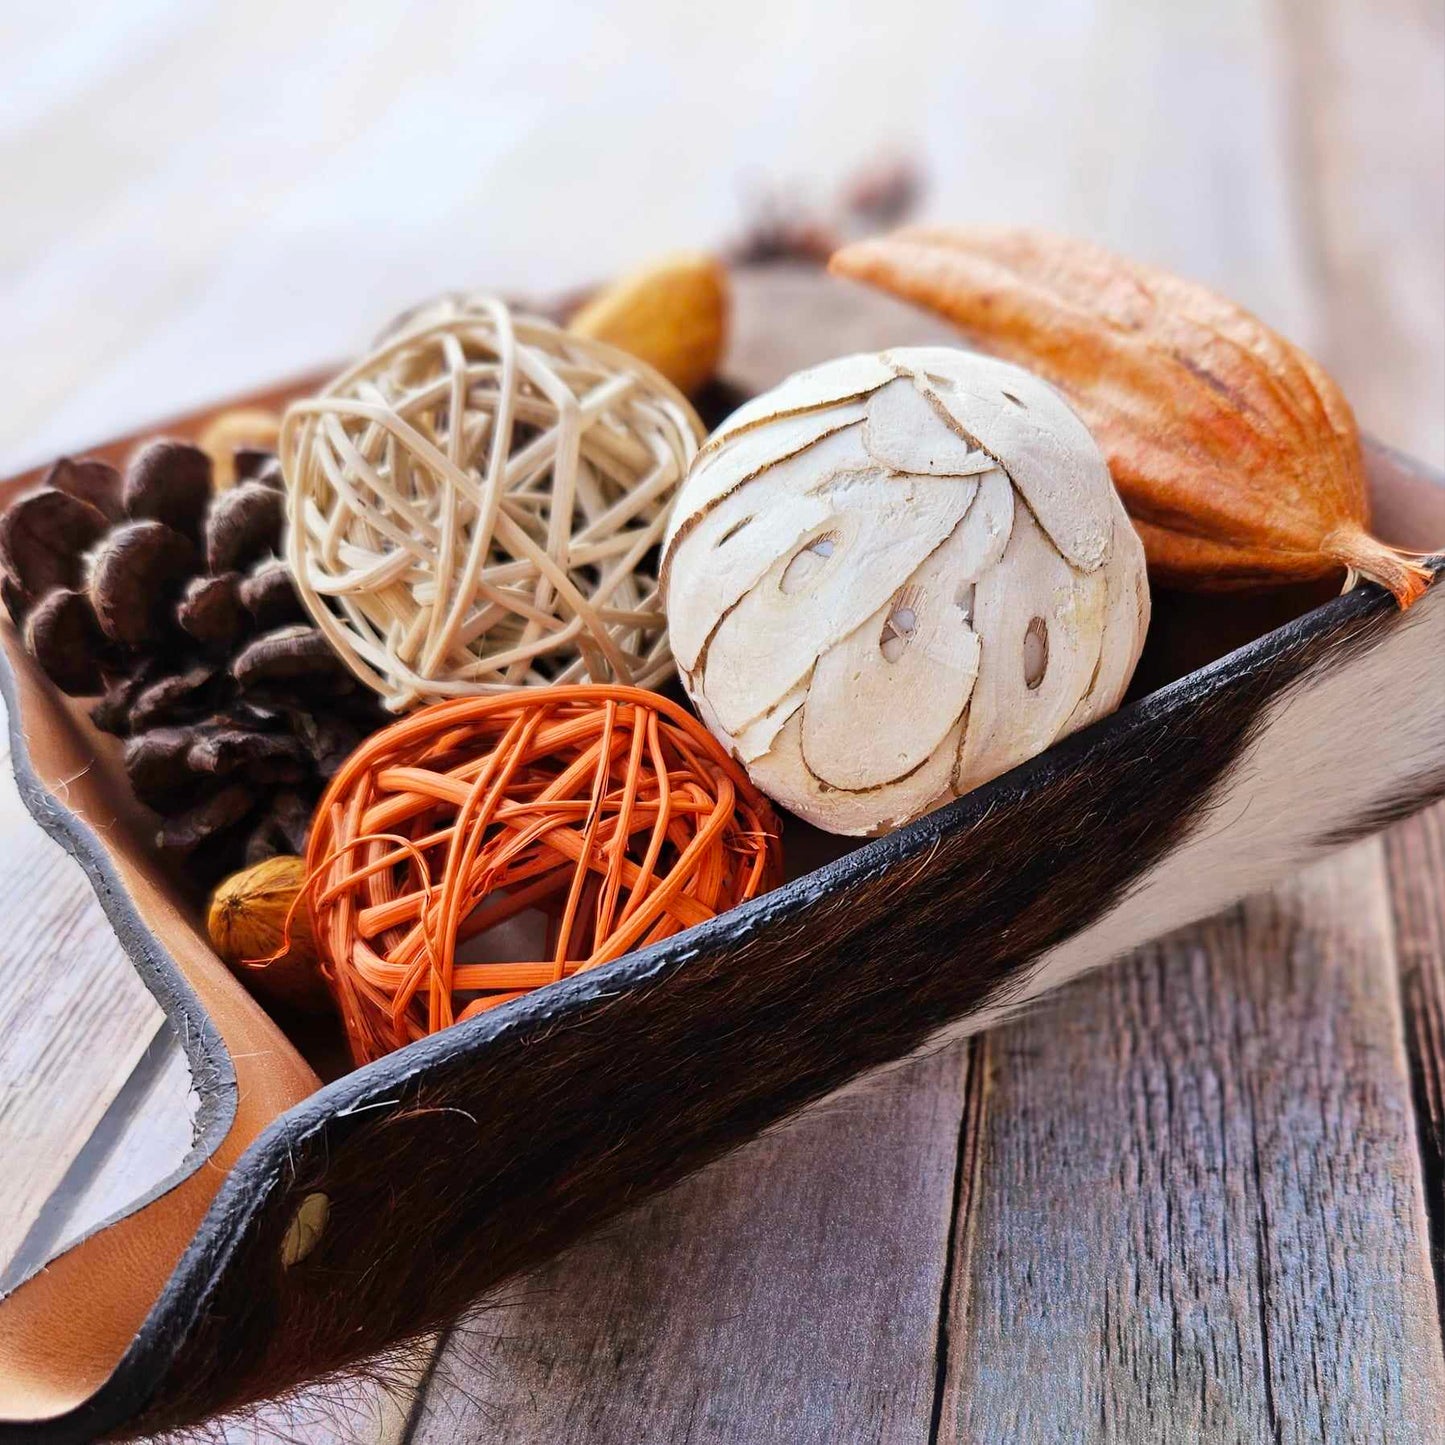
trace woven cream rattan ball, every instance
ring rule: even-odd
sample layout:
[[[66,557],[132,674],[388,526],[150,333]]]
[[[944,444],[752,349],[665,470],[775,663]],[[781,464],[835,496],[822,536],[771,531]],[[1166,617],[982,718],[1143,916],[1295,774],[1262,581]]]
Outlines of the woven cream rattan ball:
[[[279,443],[288,496],[288,559],[307,610],[351,669],[397,711],[426,701],[552,682],[608,681],[655,687],[673,670],[655,574],[656,554],[672,499],[702,439],[702,424],[685,398],[652,369],[608,345],[574,336],[543,320],[513,314],[498,299],[462,295],[431,304],[402,321],[372,352],[313,397],[289,407]]]

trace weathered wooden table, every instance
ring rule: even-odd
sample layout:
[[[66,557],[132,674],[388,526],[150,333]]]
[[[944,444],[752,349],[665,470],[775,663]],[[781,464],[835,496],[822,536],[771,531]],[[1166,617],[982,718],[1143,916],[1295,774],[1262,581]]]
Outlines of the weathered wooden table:
[[[713,1442],[1420,1441],[1445,1438],[1445,810],[1439,809],[1323,862],[1292,884],[1143,950],[1009,1026],[871,1081],[738,1152],[480,1308],[444,1340],[397,1363],[384,1379],[332,1386],[229,1429],[235,1439],[560,1442]],[[1272,6],[1115,6],[1099,0],[1038,33],[1008,4],[964,21],[941,3],[841,51],[819,111],[846,121],[864,78],[884,73],[939,178],[933,213],[1043,220],[1099,235],[1230,289],[1314,348],[1339,376],[1371,431],[1440,465],[1445,449],[1445,100],[1445,12],[1436,0],[1279,0]],[[0,771],[0,1279],[111,1212],[174,1164],[189,1139],[186,1068],[74,866],[24,815],[7,770]],[[247,276],[218,250],[211,301],[172,280],[148,301],[181,341]],[[113,431],[190,397],[165,396],[116,416],[114,388],[92,382],[95,432]],[[392,32],[380,26],[327,76],[335,96],[374,67]],[[62,393],[65,363],[47,354],[15,387],[33,401]],[[85,319],[118,343],[134,294],[105,295]],[[723,149],[721,122],[697,143],[741,168],[777,158]],[[779,96],[812,72],[795,56],[767,81]],[[270,73],[306,60],[270,29]],[[205,123],[219,133],[255,93],[244,87]],[[408,135],[403,86],[375,102]],[[183,62],[219,29],[169,38]],[[800,2],[791,12],[804,33],[830,18]],[[50,128],[57,147],[75,143],[64,104]],[[634,255],[644,244],[633,217],[615,231]],[[487,206],[464,215],[485,251]],[[74,341],[81,321],[67,311],[51,324]],[[33,435],[64,431],[64,408]],[[213,392],[246,379],[217,369]],[[236,233],[211,217],[220,248]]]

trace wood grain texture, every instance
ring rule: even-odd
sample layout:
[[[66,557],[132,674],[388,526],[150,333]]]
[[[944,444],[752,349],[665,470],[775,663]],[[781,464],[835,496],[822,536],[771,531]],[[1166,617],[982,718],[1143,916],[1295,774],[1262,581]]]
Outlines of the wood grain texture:
[[[1445,467],[1445,88],[1445,7],[1433,0],[1280,0],[1290,88],[1296,101],[1297,183],[1324,322],[1320,354],[1343,385],[1364,425],[1397,447]],[[1431,1221],[1437,1296],[1445,1316],[1445,937],[1445,849],[1440,808],[1388,833],[1386,839],[1424,1180]]]
[[[966,1046],[956,1046],[858,1085],[741,1149],[479,1307],[453,1335],[437,1371],[412,1442],[431,1445],[467,1438],[518,1445],[598,1445],[602,1442],[775,1442],[779,1445],[927,1441],[934,1397],[937,1327],[969,1057]]]
[[[960,1221],[940,1440],[1409,1440],[1439,1437],[1442,1372],[1394,975],[1394,950],[1377,845],[1367,845],[1289,889],[1177,937],[988,1040],[989,1112],[969,1220]],[[1282,6],[1282,25],[1251,24],[1232,6],[1233,38],[1253,55],[1267,119],[1240,165],[1286,209],[1235,219],[1237,241],[1262,226],[1276,234],[1272,267],[1292,315],[1250,294],[1250,273],[1227,260],[1217,282],[1326,357],[1370,424],[1391,440],[1434,454],[1442,358],[1439,253],[1438,121],[1420,138],[1437,96],[1441,47],[1435,18],[1407,1],[1382,7],[1332,2]],[[1215,103],[1206,112],[1226,136],[1242,124],[1239,112]],[[1433,422],[1418,424],[1425,396]]]
[[[0,1277],[84,1144],[163,1024],[163,1015],[121,949],[79,865],[36,825],[19,798],[6,737],[0,744],[0,1037],[0,1160]]]
[[[329,38],[326,70],[316,70],[314,39],[279,0],[255,4],[147,5],[144,26],[97,13],[83,36],[41,36],[43,9],[5,33],[25,85],[9,100],[0,158],[14,183],[0,250],[10,340],[0,370],[13,404],[0,439],[15,464],[326,357],[429,289],[490,281],[540,290],[727,229],[745,176],[835,176],[889,137],[916,142],[937,178],[931,213],[1065,225],[1228,289],[1330,362],[1373,431],[1441,462],[1441,65],[1442,8],[1433,0],[1293,0],[1281,7],[1087,4],[1051,9],[1043,28],[1025,6],[928,4],[820,57],[832,10],[818,3],[741,4],[721,24],[705,12],[562,15],[548,3],[512,7],[485,30],[438,3],[370,5]],[[1262,1200],[1305,1159],[1330,1184],[1331,1158],[1290,1151],[1294,1113],[1324,1112],[1303,1089],[1329,1062],[1339,1030],[1374,1081],[1385,979],[1359,979],[1316,1018],[1312,999],[1262,990],[1275,959],[1239,955],[1275,934],[1233,918],[1053,1004],[1050,1014],[990,1041],[992,1084],[975,1075],[953,1273],[966,1297],[983,1266],[977,1221],[988,1216],[1019,1288],[1025,1320],[1058,1302],[1057,1359],[1001,1327],[970,1354],[974,1376],[1030,1419],[1061,1384],[1109,1380],[1110,1412],[1049,1416],[1067,1439],[1157,1439],[1198,1421],[1205,1439],[1275,1438],[1264,1395],[1332,1354],[1287,1355],[1329,1329],[1325,1306],[1363,1311],[1354,1374],[1404,1368],[1378,1349],[1404,1318],[1393,1265],[1374,1281],[1359,1248],[1321,1283],[1300,1272],[1330,1259],[1319,1237],[1333,1216],[1258,1240]],[[674,1272],[671,1295],[619,1281],[621,1295],[660,1318],[627,1322],[632,1378],[703,1370],[709,1329],[729,1339],[737,1394],[753,1368],[778,1371],[764,1330],[755,1351]],[[1436,1057],[1417,983],[1440,971],[1438,825],[1409,824],[1389,841],[1399,933],[1409,1037],[1419,1059]],[[829,1209],[888,1216],[866,1163],[876,1140],[862,1129],[833,1141],[845,1158],[817,1164],[846,1196]],[[593,1313],[570,1325],[565,1298],[527,1318],[556,1324],[572,1355],[603,1356],[612,1318],[594,1296]],[[89,1035],[53,1059],[78,1092],[103,1091],[115,1060]],[[1084,1183],[1065,1146],[1082,1128],[1118,1131],[1121,1110],[1129,1131]],[[994,1139],[1029,1153],[1029,1190],[1011,1182],[1018,1218],[999,1213]],[[503,1391],[464,1373],[452,1389],[514,1402],[529,1367],[501,1345]],[[1147,1234],[1152,1253],[1126,1257],[1100,1333],[1101,1254]],[[593,156],[604,144],[643,174],[668,177],[643,203]],[[1340,1205],[1352,1228],[1370,1225],[1366,1178],[1303,1198]],[[1131,1094],[1094,1055],[1119,1058],[1110,1009],[1129,1005]],[[762,1176],[775,1234],[794,1228],[792,1194]],[[1234,1415],[1219,1400],[1186,1402],[1210,1372],[1241,1390]],[[548,73],[518,91],[515,56],[546,52]],[[1261,1015],[1294,1042],[1276,1061],[1271,1034],[1231,1036]],[[957,1427],[965,1375],[956,1363],[941,1438]],[[965,1312],[947,1333],[958,1361],[980,1316]],[[700,73],[740,78],[727,107]],[[1046,1273],[1061,1258],[1075,1262],[1071,1296]],[[805,1389],[813,1346],[802,1328],[795,1370]],[[1267,1369],[1258,1325],[1267,1297],[1274,1326]],[[1258,1173],[1247,1149],[1261,1137],[1276,1144]],[[1087,1371],[1071,1353],[1113,1340]],[[99,913],[76,872],[70,902]],[[699,1414],[693,1441],[727,1439]],[[696,1201],[692,1228],[713,1229],[706,1199]],[[25,954],[35,971],[54,971],[63,958]],[[812,1291],[800,1287],[790,1312],[806,1320]],[[765,10],[772,47],[751,52]],[[1151,1033],[1163,1016],[1176,1038],[1165,1048]],[[690,1327],[669,1319],[683,1307],[706,1312]],[[1299,144],[1276,145],[1285,111]],[[1367,1416],[1336,1435],[1372,1437]],[[1204,984],[1239,996],[1200,1001]],[[804,1165],[792,1189],[813,1200]],[[575,215],[599,218],[578,240]],[[285,1433],[277,1414],[258,1438]],[[576,146],[579,123],[599,144]]]
[[[1440,1329],[1431,1286],[1382,847],[1375,840],[1314,867],[1296,883],[1163,942],[986,1040],[990,1093],[968,1249],[957,1270],[949,1306],[950,1355],[939,1439],[976,1442],[1153,1441],[1420,1441],[1445,1436]]]
[[[1430,1221],[1436,1287],[1441,1316],[1445,1319],[1445,808],[1437,807],[1393,829],[1383,840],[1389,867],[1408,1055],[1413,1079],[1423,1184]]]
[[[1439,1425],[1440,1341],[1431,1317],[1421,1208],[1377,850],[1364,849],[1333,875],[1372,921],[1365,941],[1334,936],[1353,921],[1319,882],[1252,905],[1060,1000],[1046,1015],[988,1040],[962,1159],[937,1439],[1101,1441],[1427,1438]],[[1266,13],[1236,6],[1095,12],[1074,34],[1039,37],[1029,54],[1029,80],[1050,93],[1051,149],[1039,150],[1043,128],[1001,121],[1000,91],[1017,83],[1008,67],[974,67],[969,107],[994,119],[986,145],[964,126],[948,161],[968,160],[969,214],[1021,217],[1074,227],[1217,284],[1311,347],[1348,350],[1354,330],[1321,299],[1346,270],[1319,264],[1320,197],[1301,178],[1295,101],[1312,127],[1330,100],[1321,81],[1295,96],[1281,86],[1289,67]],[[1354,385],[1367,421],[1407,444],[1391,394],[1422,397],[1441,355],[1437,309],[1420,308],[1409,353],[1379,344],[1353,358],[1372,378]],[[1379,92],[1362,98],[1353,118],[1329,117],[1339,142],[1406,126]],[[1333,6],[1357,32],[1364,66],[1400,43],[1398,33],[1371,46],[1367,5]],[[1395,170],[1427,171],[1420,195],[1439,202],[1425,147],[1394,133]],[[1378,241],[1407,225],[1399,194],[1373,217]],[[1024,30],[993,13],[990,54],[1005,54]],[[485,1367],[433,1388],[433,1398],[465,1388],[487,1399]],[[1348,269],[1378,287],[1389,259],[1380,246]],[[1087,148],[1110,157],[1109,186],[1087,187]],[[748,1440],[698,1413],[696,1440]],[[679,1357],[661,1329],[653,1371],[676,1370]],[[1322,1007],[1312,969],[1342,970]],[[1374,317],[1366,335],[1399,339],[1398,325]],[[1410,74],[1440,59],[1434,42],[1411,60]],[[952,49],[968,52],[968,22],[958,18]],[[603,1351],[610,1333],[598,1324],[592,1349]]]
[[[92,1155],[71,1190],[61,1189],[51,1202],[60,1206],[53,1251],[57,1253],[102,1223],[127,1210],[136,1198],[137,1189],[171,1174],[193,1144],[196,1102],[189,1063],[172,1029],[161,1029],[123,1091],[133,1097],[116,1099],[117,1104],[86,1144]]]

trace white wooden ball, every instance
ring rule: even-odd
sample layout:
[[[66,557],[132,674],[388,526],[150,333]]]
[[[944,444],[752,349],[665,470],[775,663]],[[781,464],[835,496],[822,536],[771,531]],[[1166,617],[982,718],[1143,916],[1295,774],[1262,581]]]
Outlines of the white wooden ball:
[[[702,447],[677,498],[664,542],[662,576],[671,643],[681,677],[699,713],[765,791],[796,814],[833,833],[864,835],[887,831],[986,781],[1118,707],[1137,661],[1151,610],[1143,551],[1089,430],[1054,389],[1021,368],[959,349],[926,347],[847,357],[799,373],[737,411]]]

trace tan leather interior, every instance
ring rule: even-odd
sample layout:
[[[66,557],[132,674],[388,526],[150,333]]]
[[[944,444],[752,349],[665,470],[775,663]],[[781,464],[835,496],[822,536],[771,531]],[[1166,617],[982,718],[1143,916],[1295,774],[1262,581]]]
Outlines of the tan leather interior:
[[[174,1268],[232,1163],[267,1124],[320,1086],[315,1072],[211,950],[194,908],[167,879],[146,841],[146,818],[129,794],[116,741],[90,726],[85,707],[61,696],[24,653],[8,620],[0,634],[16,683],[18,718],[32,770],[95,833],[142,920],[172,957],[220,1034],[237,1076],[236,1112],[222,1141],[185,1179],[137,1211],[70,1249],[0,1302],[0,1417],[24,1420],[54,1416],[82,1402],[109,1376]],[[164,428],[175,435],[195,435],[211,417],[210,411]],[[39,478],[30,473],[0,488],[0,507]],[[121,459],[131,444],[127,439],[97,451]],[[271,393],[255,400],[265,405],[277,398]]]

